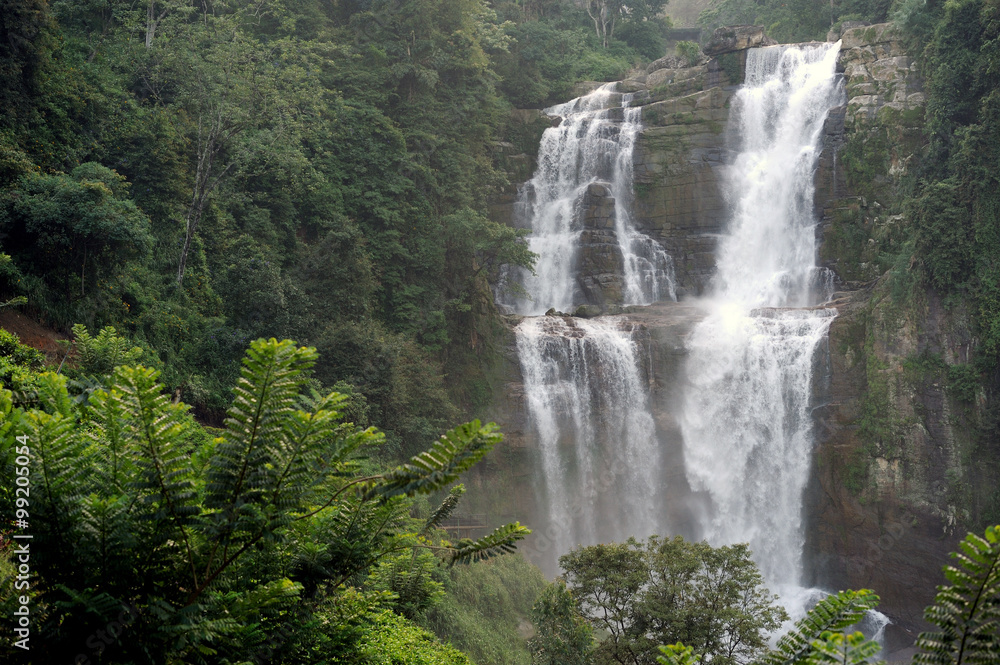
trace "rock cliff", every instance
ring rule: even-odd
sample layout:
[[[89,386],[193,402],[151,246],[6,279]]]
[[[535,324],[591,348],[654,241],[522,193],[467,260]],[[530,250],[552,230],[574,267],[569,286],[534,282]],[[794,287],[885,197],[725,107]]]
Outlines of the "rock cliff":
[[[840,59],[849,100],[842,112],[843,131],[825,167],[834,172],[822,201],[821,260],[838,274],[847,290],[837,296],[839,315],[830,329],[830,373],[817,389],[822,406],[816,410],[817,438],[813,476],[804,505],[809,518],[807,555],[815,584],[832,588],[873,588],[882,596],[882,608],[896,623],[886,634],[889,652],[908,646],[924,625],[921,611],[932,599],[948,554],[969,529],[978,530],[977,516],[990,497],[995,480],[985,479],[981,456],[991,454],[976,442],[975,421],[982,402],[968,379],[968,363],[975,341],[968,316],[961,303],[947,303],[911,277],[912,264],[886,266],[881,257],[897,253],[907,236],[905,190],[921,150],[924,96],[917,67],[891,24],[856,27],[844,32]],[[895,655],[905,661],[907,650]]]

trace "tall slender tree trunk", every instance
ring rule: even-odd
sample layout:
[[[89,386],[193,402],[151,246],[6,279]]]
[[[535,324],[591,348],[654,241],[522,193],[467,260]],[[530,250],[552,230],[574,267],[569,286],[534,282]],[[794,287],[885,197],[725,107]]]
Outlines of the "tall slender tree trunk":
[[[149,49],[152,43],[159,23],[170,11],[169,7],[164,8],[157,16],[155,9],[156,0],[149,0],[149,4],[147,10],[147,21],[145,39],[145,48]]]
[[[233,164],[231,163],[213,178],[212,173],[213,164],[220,148],[218,137],[221,127],[221,117],[214,117],[211,123],[211,127],[206,130],[202,118],[199,119],[198,162],[196,172],[191,205],[186,216],[185,236],[179,260],[177,279],[178,288],[182,286],[192,240],[198,228],[208,198],[223,176],[229,171]]]

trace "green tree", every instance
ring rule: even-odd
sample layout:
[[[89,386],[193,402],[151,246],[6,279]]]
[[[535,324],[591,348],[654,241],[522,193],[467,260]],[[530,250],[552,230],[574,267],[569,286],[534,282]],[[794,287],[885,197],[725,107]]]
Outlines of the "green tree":
[[[594,649],[595,661],[601,663],[655,663],[658,645],[680,641],[692,647],[700,660],[724,663],[748,663],[766,651],[766,636],[788,617],[766,588],[745,544],[713,548],[705,543],[688,543],[679,537],[664,539],[654,536],[645,543],[631,539],[621,544],[599,545],[578,549],[560,559],[570,589],[577,601],[581,612],[594,627],[609,635]]]
[[[193,173],[190,198],[184,218],[184,231],[178,263],[176,283],[182,286],[193,241],[209,203],[221,183],[240,172],[257,173],[284,152],[296,149],[299,120],[313,111],[312,87],[305,85],[304,49],[292,39],[262,40],[252,29],[271,12],[281,12],[281,8],[270,8],[261,3],[217,2],[203,3],[196,20],[188,20],[186,12],[169,12],[156,21],[162,37],[150,46],[149,70],[143,80],[155,100],[182,110],[190,117]]]
[[[564,580],[558,578],[541,593],[532,610],[531,616],[536,635],[528,641],[532,656],[532,662],[539,665],[582,665],[588,662],[593,650],[594,635],[591,627],[578,611],[575,600],[567,588]]]
[[[6,109],[0,123],[8,127],[18,120],[24,120],[30,109],[31,101],[40,93],[39,73],[53,46],[52,33],[55,26],[45,0],[3,0],[0,4],[0,32],[4,37],[0,42],[0,107]]]
[[[35,173],[25,176],[0,209],[0,226],[8,235],[5,244],[25,272],[40,272],[50,288],[58,288],[62,297],[69,299],[83,296],[128,261],[141,258],[151,248],[150,221],[128,197],[128,183],[117,172],[95,163],[84,163],[68,174],[47,175]]]
[[[870,661],[880,650],[879,644],[865,638],[859,631],[845,632],[860,621],[866,612],[875,608],[880,600],[871,590],[852,591],[848,590],[825,598],[818,603],[787,633],[780,638],[775,648],[758,653],[751,662],[756,665],[861,665]],[[678,643],[660,647],[661,654],[657,659],[660,665],[694,665],[705,662],[705,655],[679,641]]]

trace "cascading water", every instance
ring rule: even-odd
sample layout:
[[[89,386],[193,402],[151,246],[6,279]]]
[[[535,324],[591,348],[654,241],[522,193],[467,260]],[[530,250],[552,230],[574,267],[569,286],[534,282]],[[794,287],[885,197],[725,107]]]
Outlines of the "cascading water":
[[[582,204],[587,187],[594,182],[606,182],[615,201],[615,234],[623,259],[623,304],[648,304],[664,298],[675,299],[673,261],[659,244],[635,229],[630,210],[633,198],[633,151],[636,137],[641,128],[641,108],[630,107],[634,94],[615,92],[616,83],[606,83],[587,95],[547,109],[547,114],[563,117],[561,124],[544,132],[540,146],[536,173],[521,191],[518,209],[530,227],[529,247],[537,256],[534,275],[522,270],[509,278],[520,282],[527,297],[500,292],[497,299],[522,314],[538,315],[552,308],[566,312],[585,301],[577,279],[578,247],[582,230]]]
[[[801,598],[802,496],[807,480],[813,439],[810,405],[814,356],[837,312],[833,309],[808,308],[829,299],[829,281],[815,265],[816,245],[813,178],[820,150],[821,134],[828,110],[842,102],[843,92],[835,77],[839,44],[753,49],[748,52],[746,82],[734,99],[731,120],[741,141],[728,184],[733,213],[728,232],[719,243],[713,293],[707,300],[708,316],[691,334],[687,370],[690,386],[686,389],[681,420],[687,476],[693,490],[707,492],[712,503],[701,523],[703,535],[715,545],[748,541],[767,582],[792,606]]]
[[[525,318],[515,330],[529,416],[540,456],[536,489],[546,513],[535,547],[537,562],[551,575],[557,571],[557,557],[576,545],[648,535],[655,531],[657,449],[654,425],[648,402],[648,379],[641,367],[638,347],[631,328],[620,316],[588,320],[558,317]],[[546,110],[550,114],[564,117],[559,126],[545,131],[540,146],[537,171],[521,192],[520,212],[530,223],[529,247],[538,255],[535,276],[524,272],[518,276],[527,296],[506,302],[521,314],[538,315],[552,308],[566,312],[587,301],[578,276],[579,246],[583,228],[585,194],[594,182],[604,183],[614,201],[614,237],[621,255],[621,304],[649,304],[665,298],[675,299],[673,261],[660,245],[637,230],[632,223],[633,181],[633,150],[641,125],[641,108],[632,108],[633,95],[616,92],[612,82],[584,96]]]
[[[558,317],[526,317],[516,328],[518,352],[522,368],[527,405],[540,452],[541,492],[549,522],[541,528],[545,545],[536,547],[538,564],[550,573],[556,570],[556,556],[568,552],[574,545],[623,540],[630,536],[645,537],[655,531],[658,455],[655,429],[648,402],[648,379],[642,371],[630,324],[620,317],[604,317],[592,320]]]

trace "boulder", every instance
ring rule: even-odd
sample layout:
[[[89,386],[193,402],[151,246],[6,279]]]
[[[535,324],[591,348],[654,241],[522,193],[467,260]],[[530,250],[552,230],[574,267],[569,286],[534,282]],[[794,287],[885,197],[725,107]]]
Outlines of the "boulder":
[[[852,29],[872,25],[868,22],[864,21],[845,21],[840,24],[839,28],[831,28],[827,35],[827,42],[834,42],[841,38],[845,32]]]
[[[688,62],[686,58],[676,55],[667,55],[652,62],[646,69],[647,74],[663,69],[676,69],[688,66]]]
[[[728,53],[759,47],[776,45],[778,42],[765,35],[763,26],[738,25],[736,26],[724,26],[716,29],[709,43],[704,49],[705,56],[714,57]]]
[[[603,313],[601,308],[595,305],[584,304],[578,307],[572,315],[579,318],[594,318],[601,315]]]

